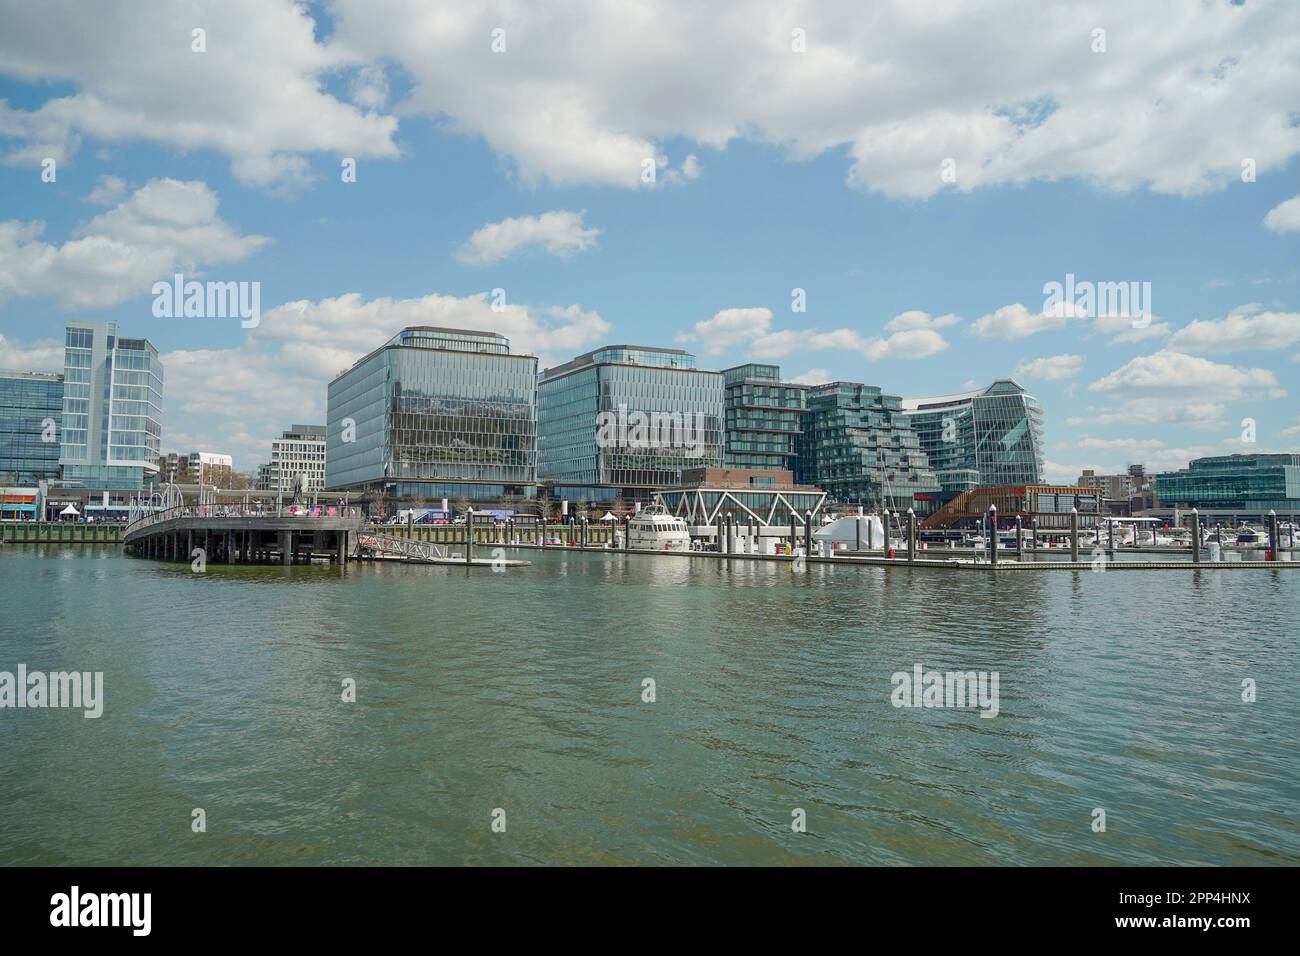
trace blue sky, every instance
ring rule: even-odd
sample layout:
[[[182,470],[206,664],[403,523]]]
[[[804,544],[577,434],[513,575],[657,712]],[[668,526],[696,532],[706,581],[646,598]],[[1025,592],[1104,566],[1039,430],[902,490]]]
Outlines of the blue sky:
[[[1037,6],[1008,1],[1001,16],[1024,32],[954,15],[918,25],[901,4],[860,25],[852,7],[722,6],[708,15],[666,2],[641,25],[620,24],[607,5],[577,4],[545,14],[487,2],[442,20],[403,2],[369,18],[349,1],[306,10],[287,4],[138,4],[121,24],[76,4],[61,18],[36,19],[0,1],[0,216],[0,367],[58,368],[66,318],[111,319],[156,343],[168,368],[163,448],[232,452],[240,469],[253,469],[290,422],[324,421],[325,382],[406,323],[496,328],[549,365],[610,341],[683,346],[717,369],[753,358],[778,363],[790,379],[863,381],[904,396],[944,394],[1013,374],[1046,405],[1049,478],[1072,481],[1081,467],[1180,466],[1192,455],[1300,448],[1300,134],[1297,12],[1287,4],[1177,6],[1143,12],[1097,3],[1079,17],[1037,22]],[[231,318],[155,318],[150,287],[176,270],[194,278],[261,283],[262,324],[250,331]],[[1044,285],[1070,273],[1083,282],[1150,282],[1154,319],[1139,335],[1123,317],[1044,313]],[[781,48],[793,29],[807,29],[805,53]],[[654,184],[640,181],[642,155],[659,157]],[[192,51],[191,25],[206,23],[208,50]],[[492,25],[505,23],[507,51],[490,52]],[[340,181],[340,159],[357,158],[357,182]],[[1094,51],[1093,23],[1108,23],[1106,51]],[[485,296],[504,288],[508,311],[493,313]],[[56,159],[57,181],[41,181],[44,158]],[[806,312],[791,311],[794,288],[806,290]],[[946,157],[955,157],[956,183],[939,175]],[[1244,418],[1255,421],[1255,442],[1242,442]],[[1254,160],[1254,181],[1242,182],[1242,160]]]

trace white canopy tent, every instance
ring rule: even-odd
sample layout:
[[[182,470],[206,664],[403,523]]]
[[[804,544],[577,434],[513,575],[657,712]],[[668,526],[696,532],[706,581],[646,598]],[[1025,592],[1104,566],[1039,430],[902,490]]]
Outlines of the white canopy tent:
[[[828,541],[839,548],[854,548],[859,540],[859,532],[856,527],[859,522],[861,547],[865,549],[869,544],[874,548],[884,547],[885,537],[883,523],[877,515],[850,515],[837,519],[814,530],[812,536],[816,542]]]
[[[73,505],[69,504],[60,512],[60,516],[80,516],[80,513]]]
[[[604,516],[599,519],[601,521],[617,521],[616,517],[610,512],[606,512]]]

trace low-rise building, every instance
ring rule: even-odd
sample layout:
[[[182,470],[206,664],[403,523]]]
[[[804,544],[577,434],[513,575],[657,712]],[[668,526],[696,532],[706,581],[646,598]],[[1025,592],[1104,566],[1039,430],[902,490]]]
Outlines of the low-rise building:
[[[800,525],[808,511],[818,518],[827,496],[821,489],[797,484],[792,471],[703,467],[683,470],[680,484],[657,491],[654,500],[691,525],[712,525],[721,514],[743,525],[752,521],[762,524],[787,525],[792,515]]]
[[[1271,510],[1290,512],[1300,510],[1300,454],[1274,453],[1257,453],[1199,458],[1190,462],[1188,468],[1155,475],[1156,496],[1161,507],[1173,507],[1228,510],[1263,514]]]

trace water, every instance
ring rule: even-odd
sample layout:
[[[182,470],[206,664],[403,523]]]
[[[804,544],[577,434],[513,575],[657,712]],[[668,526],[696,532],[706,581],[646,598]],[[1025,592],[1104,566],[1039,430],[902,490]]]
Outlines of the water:
[[[207,574],[123,556],[117,548],[0,547],[0,670],[103,670],[106,704],[98,721],[69,710],[0,710],[0,864],[634,864],[1292,864],[1300,862],[1298,712],[1300,573],[1288,571],[973,573],[817,566],[795,575],[783,564],[655,557],[521,552],[534,566],[509,572],[405,566],[210,568]],[[1001,713],[891,707],[891,673],[925,668],[999,671]],[[1258,681],[1258,701],[1242,703],[1242,679]],[[807,833],[791,832],[792,809],[807,811]],[[340,701],[342,679],[356,679],[357,702]],[[191,832],[192,809],[206,811],[207,833]],[[642,679],[656,681],[657,702],[642,703]],[[1106,810],[1106,833],[1092,832],[1094,807]],[[494,809],[505,810],[506,833],[491,832]]]

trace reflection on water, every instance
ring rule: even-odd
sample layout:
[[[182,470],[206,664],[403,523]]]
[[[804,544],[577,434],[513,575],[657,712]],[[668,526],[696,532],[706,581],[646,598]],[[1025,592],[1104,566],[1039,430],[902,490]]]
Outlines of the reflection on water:
[[[1293,572],[976,573],[815,565],[798,574],[782,563],[524,551],[532,567],[508,571],[386,564],[321,567],[210,568],[208,574],[124,557],[114,548],[11,547],[0,552],[0,668],[104,670],[106,705],[99,721],[71,711],[0,711],[0,861],[8,863],[1074,863],[1299,863],[1296,682],[1300,574]],[[1000,716],[989,721],[971,710],[893,708],[890,677],[918,663],[926,669],[1000,672]],[[207,810],[208,833],[189,832],[192,808]],[[808,833],[791,833],[792,808],[807,810]],[[507,810],[507,834],[490,832],[493,808]],[[1258,702],[1241,702],[1242,679],[1258,680]],[[1107,810],[1107,833],[1090,831],[1093,808]],[[340,701],[342,679],[356,680],[357,702]],[[641,702],[644,679],[655,680],[656,702]]]

